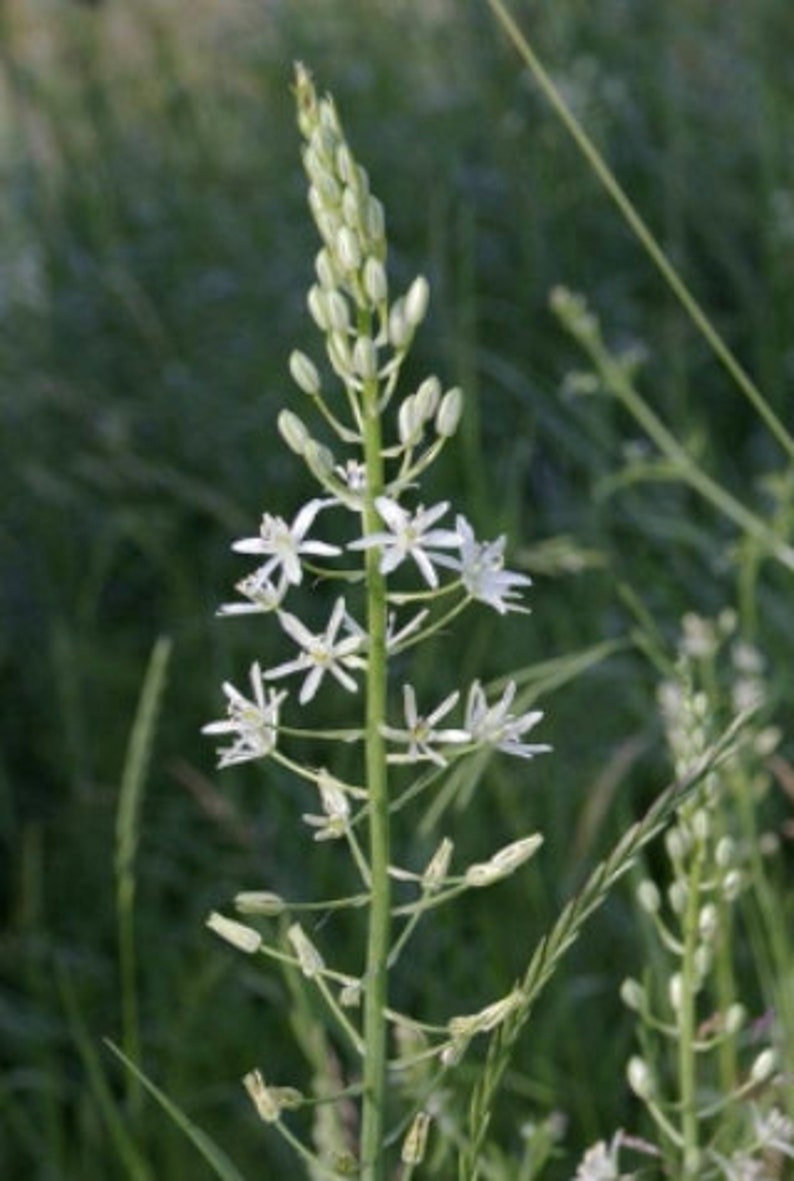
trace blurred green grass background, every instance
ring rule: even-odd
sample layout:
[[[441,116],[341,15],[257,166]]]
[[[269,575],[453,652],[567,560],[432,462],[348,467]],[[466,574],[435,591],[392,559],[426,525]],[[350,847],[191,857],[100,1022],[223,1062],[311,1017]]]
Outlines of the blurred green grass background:
[[[249,1111],[238,1078],[255,1064],[285,1082],[307,1071],[292,1049],[282,982],[241,967],[202,931],[205,913],[243,887],[298,892],[313,857],[319,894],[334,880],[334,859],[309,848],[297,818],[305,802],[279,774],[257,768],[217,774],[198,727],[218,711],[220,681],[269,656],[269,628],[212,618],[241,569],[228,544],[250,530],[262,509],[290,514],[308,494],[303,470],[275,439],[274,414],[298,397],[286,374],[289,351],[316,346],[304,302],[314,252],[290,93],[292,61],[302,59],[336,98],[351,139],[386,205],[396,282],[426,272],[434,297],[414,368],[464,385],[468,402],[461,442],[434,477],[433,495],[453,497],[486,537],[509,531],[516,559],[534,573],[533,616],[505,625],[479,615],[449,654],[463,682],[626,638],[634,622],[616,588],[630,586],[670,643],[683,613],[739,605],[744,633],[772,654],[773,695],[782,712],[791,707],[789,578],[742,555],[730,530],[679,486],[633,482],[625,466],[642,442],[612,402],[567,397],[565,375],[582,361],[548,310],[548,292],[559,281],[586,292],[612,341],[645,347],[644,389],[702,464],[761,511],[770,503],[761,478],[785,473],[776,448],[673,302],[480,3],[468,0],[245,2],[6,0],[0,5],[0,421],[2,436],[3,699],[0,822],[2,861],[0,1175],[50,1181],[127,1177],[203,1178],[207,1172],[157,1110],[123,1107],[124,1083],[99,1040],[120,1035],[121,1009],[115,913],[114,824],[127,742],[150,652],[160,634],[173,639],[173,653],[144,800],[136,868],[136,921],[143,1062],[159,1083],[230,1151],[248,1178],[288,1167]],[[513,7],[576,112],[782,419],[789,421],[794,352],[794,25],[788,0],[522,3]],[[400,982],[406,1005],[433,1015],[504,992],[548,920],[599,852],[669,776],[654,712],[654,671],[624,650],[544,699],[554,756],[519,772],[495,765],[465,811],[447,816],[464,861],[535,827],[548,833],[544,859],[493,899],[478,898],[422,942]],[[570,1150],[632,1118],[622,1074],[632,1031],[615,991],[643,954],[627,895],[615,897],[537,1015],[496,1128],[508,1150],[523,1122],[556,1108],[567,1114]],[[86,1044],[93,1048],[147,1167],[124,1162],[102,1110]],[[417,682],[447,692],[459,678],[436,653],[418,659]],[[785,821],[783,793],[771,801],[769,824]],[[405,854],[420,863],[430,835]]]

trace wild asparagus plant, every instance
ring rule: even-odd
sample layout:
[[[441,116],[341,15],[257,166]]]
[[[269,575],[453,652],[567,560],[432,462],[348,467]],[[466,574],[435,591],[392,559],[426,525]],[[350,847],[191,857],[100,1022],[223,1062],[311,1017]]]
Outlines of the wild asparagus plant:
[[[249,924],[214,913],[208,921],[214,932],[244,952],[269,955],[294,965],[312,983],[347,1042],[350,1078],[360,1077],[360,1127],[347,1151],[322,1160],[282,1119],[283,1112],[305,1102],[297,1089],[272,1086],[256,1068],[244,1080],[259,1115],[288,1138],[313,1173],[378,1181],[386,1175],[386,1145],[398,1116],[389,1101],[387,1081],[410,1068],[417,1054],[450,1069],[475,1035],[495,1030],[517,1009],[516,991],[436,1028],[393,1010],[389,993],[390,972],[424,914],[466,892],[500,881],[528,860],[542,843],[539,834],[529,834],[461,872],[452,872],[453,843],[445,837],[423,870],[394,865],[392,827],[397,811],[442,779],[452,765],[486,748],[526,760],[550,748],[526,739],[543,714],[518,708],[514,681],[493,697],[479,681],[427,705],[408,681],[399,688],[403,716],[394,720],[390,672],[397,657],[437,637],[471,603],[500,612],[525,611],[521,598],[531,579],[504,566],[505,538],[481,542],[463,514],[452,515],[447,501],[424,507],[419,498],[420,479],[456,432],[462,411],[462,393],[430,376],[409,393],[397,394],[402,368],[428,306],[429,283],[420,275],[402,296],[390,297],[384,210],[350,149],[332,99],[318,97],[308,71],[297,66],[296,93],[310,208],[322,241],[306,304],[324,339],[327,362],[342,392],[330,396],[327,378],[304,352],[292,352],[289,371],[338,451],[332,451],[292,409],[283,409],[277,422],[281,437],[319,485],[319,492],[289,519],[265,512],[257,535],[234,543],[236,552],[256,556],[261,563],[237,584],[241,599],[221,607],[221,615],[266,614],[294,653],[271,668],[250,665],[250,696],[225,683],[228,717],[204,728],[228,742],[219,750],[219,766],[268,759],[317,788],[320,813],[304,817],[315,839],[346,844],[361,885],[355,896],[316,904],[318,911],[351,904],[367,908],[364,962],[354,967],[327,966],[325,954],[297,920],[287,927],[286,947],[270,942]],[[349,728],[323,732],[300,725],[299,710],[328,690],[348,694],[357,716]],[[339,778],[330,768],[331,755],[318,767],[290,752],[303,736],[317,742],[355,744],[361,753],[357,781]],[[406,1178],[422,1158],[428,1133],[429,1113],[420,1107],[407,1117],[401,1153]],[[291,606],[307,580],[312,580],[314,608],[323,602],[322,583],[335,587],[323,627],[300,617]],[[247,892],[236,899],[244,914],[290,913],[290,903],[270,893]],[[426,1041],[413,1057],[399,1050],[419,1031]],[[413,889],[413,899],[398,904],[394,889]],[[397,1056],[391,1059],[390,1026],[396,1030]],[[318,525],[327,522],[329,541],[318,538]],[[299,679],[297,696],[281,685]]]

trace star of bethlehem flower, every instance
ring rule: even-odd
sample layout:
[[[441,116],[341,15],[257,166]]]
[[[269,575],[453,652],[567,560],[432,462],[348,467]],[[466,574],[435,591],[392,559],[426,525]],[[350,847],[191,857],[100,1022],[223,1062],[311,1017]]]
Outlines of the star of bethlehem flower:
[[[268,578],[280,570],[288,584],[297,585],[302,581],[303,574],[300,555],[335,556],[341,552],[339,547],[320,541],[307,540],[306,535],[320,509],[333,502],[326,499],[313,499],[301,508],[290,526],[283,518],[264,513],[261,523],[259,537],[238,540],[232,547],[235,552],[268,555],[267,560],[257,573],[262,578]]]
[[[277,609],[283,600],[288,588],[288,581],[283,574],[276,585],[270,577],[269,567],[266,565],[259,568],[235,584],[235,588],[247,601],[223,604],[219,609],[218,614],[223,616],[256,613],[266,613]]]
[[[456,531],[460,541],[460,559],[443,555],[438,559],[439,563],[459,572],[463,584],[470,597],[491,606],[501,614],[511,611],[528,611],[517,602],[521,597],[516,588],[529,586],[533,582],[528,576],[504,569],[504,550],[507,539],[503,536],[492,542],[478,542],[469,523],[461,514],[456,517]]]
[[[352,633],[338,638],[341,626],[349,622],[344,599],[340,597],[335,603],[325,632],[314,634],[295,616],[280,610],[278,617],[283,629],[302,650],[296,658],[264,672],[265,679],[270,680],[306,671],[307,675],[299,694],[299,702],[304,705],[314,697],[325,675],[329,673],[348,691],[357,692],[357,684],[349,670],[365,668],[366,661],[358,654],[364,645],[364,634],[359,627]]]
[[[380,729],[383,736],[389,741],[407,744],[407,751],[389,754],[388,761],[392,763],[412,763],[420,761],[430,761],[444,768],[448,762],[436,747],[450,744],[465,743],[469,741],[469,735],[465,729],[435,729],[436,724],[451,711],[458,702],[460,695],[458,691],[453,692],[431,713],[425,718],[418,713],[415,691],[411,685],[404,685],[403,690],[404,713],[406,725],[404,729],[383,724]]]
[[[442,502],[427,509],[420,505],[412,515],[394,500],[385,496],[376,497],[375,505],[388,530],[374,533],[349,544],[348,549],[364,549],[376,546],[381,548],[380,569],[383,574],[392,573],[408,556],[413,559],[428,585],[435,589],[439,581],[434,565],[443,556],[434,551],[441,549],[458,549],[462,543],[457,531],[431,528],[448,510],[450,502]]]
[[[538,754],[549,752],[552,748],[546,744],[525,744],[520,741],[523,735],[535,726],[544,716],[542,711],[530,711],[521,715],[514,715],[509,712],[516,693],[516,682],[510,681],[499,701],[489,705],[484,691],[479,681],[475,681],[470,688],[466,704],[465,727],[471,740],[478,744],[494,746],[502,752],[522,758],[531,758]]]
[[[250,760],[266,757],[275,749],[278,734],[280,705],[287,695],[285,691],[265,690],[260,664],[254,663],[250,670],[250,681],[252,689],[252,698],[248,699],[231,684],[227,682],[222,685],[227,698],[228,719],[209,723],[202,728],[204,734],[232,734],[236,736],[231,746],[218,749],[219,768]]]

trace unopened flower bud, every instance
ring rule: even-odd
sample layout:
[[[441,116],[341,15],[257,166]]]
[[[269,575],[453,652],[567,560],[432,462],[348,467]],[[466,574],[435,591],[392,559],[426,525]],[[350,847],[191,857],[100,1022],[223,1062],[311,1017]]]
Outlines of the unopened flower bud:
[[[339,174],[344,181],[349,185],[354,180],[356,173],[356,165],[352,154],[347,144],[343,143],[336,148],[336,167]]]
[[[321,483],[333,474],[335,462],[332,452],[327,447],[310,438],[305,447],[303,456],[310,470]]]
[[[724,836],[718,841],[715,851],[715,860],[718,866],[722,869],[728,868],[734,860],[735,856],[735,842],[728,836]]]
[[[637,1012],[642,1011],[645,1005],[645,991],[641,984],[634,978],[626,978],[622,983],[620,990],[620,996],[624,1004],[629,1008]]]
[[[710,832],[711,824],[709,815],[706,809],[701,808],[697,810],[692,818],[691,825],[693,834],[698,840],[703,841],[707,840]]]
[[[324,332],[329,328],[329,322],[326,298],[326,294],[319,285],[315,284],[310,288],[307,297],[307,305],[310,313],[314,321],[319,329]]]
[[[717,933],[719,926],[719,916],[717,908],[713,903],[708,903],[701,908],[698,920],[698,926],[700,937],[706,941],[711,941]]]
[[[446,392],[440,403],[436,416],[435,425],[437,433],[443,437],[451,437],[457,429],[462,414],[463,404],[463,397],[462,390],[456,386]]]
[[[428,1113],[420,1110],[415,1117],[403,1142],[401,1153],[401,1161],[406,1164],[413,1165],[421,1163],[424,1159],[431,1117]]]
[[[301,390],[312,397],[320,393],[320,381],[319,374],[315,365],[305,354],[298,350],[294,350],[289,359],[289,369],[294,380]]]
[[[363,982],[359,979],[351,979],[342,988],[339,995],[339,1001],[342,1006],[346,1008],[354,1008],[359,1006],[361,1002],[363,991]]]
[[[680,861],[686,853],[689,843],[681,829],[677,827],[669,829],[665,836],[665,843],[668,855],[675,862]]]
[[[338,231],[335,241],[335,248],[336,258],[344,273],[355,272],[361,264],[361,252],[358,239],[354,232],[347,226],[342,226]]]
[[[520,989],[515,990],[474,1014],[451,1018],[446,1025],[453,1040],[461,1038],[469,1039],[476,1034],[483,1032],[488,1032],[504,1022],[522,1003],[523,995]]]
[[[386,271],[381,261],[371,255],[366,260],[363,271],[363,281],[364,289],[371,303],[377,306],[383,303],[387,299],[388,289]]]
[[[660,909],[661,901],[659,890],[653,881],[649,879],[644,879],[638,887],[636,895],[637,901],[642,910],[651,915],[657,914]]]
[[[354,369],[365,381],[376,379],[378,371],[378,364],[377,351],[373,342],[368,336],[361,335],[356,339],[352,355]]]
[[[732,870],[727,873],[723,881],[722,890],[723,896],[726,901],[731,902],[735,900],[741,892],[742,886],[742,874],[737,870]]]
[[[682,880],[675,880],[670,885],[667,892],[670,906],[674,913],[678,915],[682,915],[687,907],[688,889],[687,884]]]
[[[390,344],[398,351],[405,349],[411,338],[412,331],[405,315],[403,299],[398,299],[392,304],[389,314],[388,332]]]
[[[383,206],[377,198],[370,196],[367,201],[365,208],[366,231],[370,241],[376,244],[382,242],[385,232],[385,219]]]
[[[416,400],[414,395],[408,395],[401,404],[398,413],[398,432],[400,440],[403,445],[412,445],[418,442],[421,437],[422,420],[417,412]]]
[[[234,901],[235,909],[242,914],[251,914],[273,916],[279,916],[286,908],[286,904],[283,898],[276,893],[261,891],[248,891],[235,894]]]
[[[334,289],[338,286],[340,278],[335,267],[328,249],[325,246],[317,255],[315,261],[315,269],[320,286],[326,291]]]
[[[359,199],[354,190],[350,186],[346,187],[342,196],[342,215],[345,222],[354,232],[360,230],[361,226],[361,213]]]
[[[750,1077],[753,1082],[759,1084],[768,1080],[773,1074],[776,1067],[776,1055],[773,1049],[767,1048],[758,1055],[752,1064],[750,1070]]]
[[[418,414],[423,421],[431,419],[436,414],[441,397],[441,385],[438,377],[432,376],[425,379],[417,389],[415,396]]]
[[[693,957],[693,966],[696,986],[699,990],[711,969],[713,961],[713,954],[711,949],[706,943],[702,943],[696,947]]]
[[[344,297],[339,291],[332,289],[326,293],[326,305],[328,325],[334,332],[344,334],[348,331],[350,323],[350,316],[347,302]]]
[[[647,1101],[654,1097],[655,1089],[653,1077],[645,1061],[638,1056],[632,1056],[629,1061],[627,1068],[627,1078],[632,1091],[640,1098]]]
[[[327,349],[329,358],[336,372],[345,379],[351,374],[353,368],[351,351],[346,333],[333,331],[327,339]]]
[[[736,1034],[743,1026],[746,1019],[746,1011],[743,1005],[739,1003],[735,1003],[730,1006],[725,1014],[724,1023],[725,1030],[730,1034]]]
[[[542,834],[534,834],[510,844],[497,852],[488,862],[473,865],[468,868],[464,879],[467,885],[475,887],[487,886],[511,874],[521,865],[534,855],[543,843]]]
[[[683,999],[683,981],[680,973],[676,972],[671,977],[668,984],[668,996],[671,1007],[676,1014],[680,1011]]]
[[[297,922],[288,928],[287,937],[293,948],[298,959],[301,970],[304,976],[308,978],[314,978],[325,969],[325,964],[319,952]]]
[[[300,418],[289,410],[282,410],[279,414],[277,421],[279,432],[287,445],[296,455],[303,455],[311,438],[305,426]]]
[[[412,283],[405,297],[405,315],[412,327],[416,328],[423,320],[427,310],[429,298],[429,285],[425,277],[420,275]]]
[[[424,870],[421,881],[422,889],[427,893],[433,893],[440,889],[447,875],[454,847],[450,838],[444,837]]]
[[[261,1119],[267,1123],[276,1123],[280,1117],[280,1108],[273,1095],[270,1088],[266,1085],[262,1075],[258,1070],[253,1070],[244,1076],[243,1083]]]
[[[212,911],[206,921],[206,926],[231,945],[236,948],[248,954],[256,953],[262,945],[262,936],[252,928]]]

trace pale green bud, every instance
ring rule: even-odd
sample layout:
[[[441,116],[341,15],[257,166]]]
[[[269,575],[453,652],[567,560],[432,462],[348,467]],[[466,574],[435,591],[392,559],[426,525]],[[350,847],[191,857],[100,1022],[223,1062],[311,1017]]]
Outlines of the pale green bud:
[[[665,843],[668,854],[673,861],[680,861],[686,853],[689,843],[680,828],[675,827],[667,831],[665,838]]]
[[[234,900],[235,909],[242,914],[251,914],[271,916],[279,916],[286,908],[286,903],[282,897],[274,893],[262,891],[247,891],[236,894]]]
[[[436,413],[441,397],[441,384],[437,377],[432,376],[425,379],[418,388],[415,395],[418,413],[423,421],[431,419]]]
[[[248,954],[253,954],[260,950],[262,943],[262,936],[252,928],[212,911],[206,921],[206,926],[231,945],[236,948]]]
[[[326,305],[329,327],[335,332],[345,334],[349,328],[350,322],[349,308],[347,302],[341,293],[336,290],[329,290],[326,295]]]
[[[360,207],[358,197],[354,190],[350,187],[346,187],[342,196],[342,215],[345,222],[353,231],[359,231],[361,227]]]
[[[359,1006],[361,1002],[363,991],[363,982],[358,979],[350,979],[343,987],[339,995],[339,1001],[342,1006],[346,1008],[354,1008]]]
[[[398,351],[404,350],[411,339],[412,331],[405,315],[404,306],[404,300],[398,299],[392,305],[389,315],[388,330],[389,340],[393,347]]]
[[[654,915],[658,913],[661,905],[661,899],[659,891],[654,882],[649,879],[645,879],[639,885],[636,895],[637,901],[642,910],[649,914]]]
[[[750,1070],[750,1078],[754,1083],[759,1084],[764,1082],[771,1078],[776,1068],[776,1055],[773,1049],[767,1048],[758,1055],[752,1064]]]
[[[320,287],[321,286],[315,284],[310,289],[307,296],[307,305],[310,313],[314,321],[321,331],[325,332],[329,326],[329,321],[326,295]]]
[[[523,995],[519,988],[473,1014],[451,1018],[446,1024],[453,1041],[462,1038],[468,1039],[481,1032],[488,1032],[504,1022],[522,1003]]]
[[[343,142],[336,148],[336,167],[338,172],[341,177],[347,184],[351,184],[354,180],[356,176],[356,167],[354,158],[347,144]]]
[[[686,909],[688,896],[688,888],[686,883],[681,880],[675,880],[671,884],[667,891],[669,903],[674,913],[678,915],[682,915]]]
[[[415,1117],[403,1142],[401,1153],[401,1162],[412,1166],[421,1163],[424,1159],[431,1118],[428,1113],[420,1110]]]
[[[363,272],[363,281],[364,289],[371,303],[375,305],[380,305],[386,300],[388,292],[387,276],[383,265],[376,257],[370,256],[365,261]]]
[[[733,862],[735,855],[735,843],[729,836],[723,836],[718,842],[715,851],[715,859],[718,866],[722,869],[728,868]]]
[[[303,455],[311,437],[301,419],[291,411],[285,409],[280,412],[277,422],[279,431],[287,446],[297,455]]]
[[[713,956],[711,948],[706,944],[701,944],[694,950],[693,961],[693,966],[698,988],[700,987],[707,977],[711,969],[713,961]]]
[[[723,882],[722,889],[723,896],[726,901],[732,902],[738,897],[742,889],[742,874],[737,870],[731,870],[726,875]]]
[[[348,273],[356,271],[361,265],[361,251],[358,238],[348,226],[342,226],[338,231],[335,238],[335,256],[343,272]]]
[[[708,812],[704,809],[698,809],[692,818],[691,826],[693,834],[698,840],[703,841],[707,840],[711,829],[711,822]]]
[[[681,974],[677,972],[671,976],[668,985],[668,996],[671,1007],[677,1014],[680,1011],[683,999],[683,983]]]
[[[276,1123],[280,1117],[280,1109],[271,1090],[265,1083],[261,1073],[257,1070],[253,1070],[244,1076],[243,1083],[261,1119],[267,1123]]]
[[[313,439],[308,439],[303,455],[310,470],[321,482],[329,478],[333,474],[335,462],[332,452],[326,447]]]
[[[300,924],[296,923],[288,928],[287,937],[295,952],[303,975],[308,978],[314,978],[324,970],[325,966],[323,959],[318,950],[305,933]]]
[[[477,888],[487,886],[511,874],[537,852],[543,842],[542,834],[534,834],[503,847],[488,862],[471,865],[467,870],[464,879],[467,885]]]
[[[422,430],[422,420],[417,411],[416,401],[414,395],[408,395],[401,404],[398,413],[398,432],[401,443],[405,445],[416,443],[421,436]]]
[[[298,350],[294,350],[291,354],[289,360],[289,366],[290,372],[295,382],[302,391],[311,396],[316,396],[320,391],[320,380],[318,371],[315,365],[305,354]]]
[[[342,190],[337,182],[329,172],[323,169],[314,177],[315,184],[326,207],[339,205],[341,199],[343,203],[343,195]]]
[[[366,381],[376,379],[378,372],[378,362],[377,351],[371,338],[362,335],[357,338],[354,345],[352,358],[355,371]]]
[[[700,909],[698,923],[698,927],[700,936],[703,940],[710,941],[716,936],[719,928],[719,916],[717,908],[713,903],[708,903]]]
[[[634,1011],[642,1011],[645,1006],[645,991],[641,984],[634,978],[626,978],[622,983],[620,990],[620,996],[623,1002],[626,1006]]]
[[[327,339],[327,351],[332,364],[337,372],[344,377],[349,376],[353,369],[352,355],[349,342],[346,334],[341,332],[332,332]]]
[[[645,1061],[638,1056],[634,1056],[629,1059],[627,1070],[627,1078],[632,1091],[640,1098],[646,1101],[652,1099],[655,1093],[655,1087],[653,1077]]]
[[[365,226],[368,237],[373,243],[382,243],[385,233],[385,218],[383,206],[377,198],[370,196],[367,201],[365,208]]]
[[[412,327],[416,328],[423,320],[427,310],[429,298],[429,285],[425,277],[420,275],[412,283],[405,297],[405,315]]]
[[[440,403],[436,416],[435,425],[437,433],[442,437],[448,438],[454,434],[459,424],[463,408],[463,393],[459,387],[454,387],[445,393]]]
[[[424,870],[421,881],[422,889],[427,893],[434,893],[443,886],[449,868],[454,846],[450,838],[444,837]]]
[[[329,290],[334,289],[338,286],[340,279],[328,249],[325,247],[318,252],[315,261],[315,270],[320,286],[325,290]]]
[[[746,1019],[746,1011],[743,1005],[739,1003],[734,1003],[728,1009],[725,1015],[724,1022],[725,1031],[731,1034],[736,1034],[743,1026]]]

